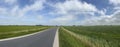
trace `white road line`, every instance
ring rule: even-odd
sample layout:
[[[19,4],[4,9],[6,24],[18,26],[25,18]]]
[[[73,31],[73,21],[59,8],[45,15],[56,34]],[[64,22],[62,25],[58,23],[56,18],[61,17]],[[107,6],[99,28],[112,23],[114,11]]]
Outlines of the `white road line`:
[[[45,31],[49,29],[45,29],[45,30],[38,32],[34,33],[21,36],[9,38],[4,39],[0,39],[0,41],[5,41],[10,40],[17,39],[29,36],[37,34]]]
[[[53,47],[59,47],[59,32],[58,34],[59,26],[56,32],[54,40]]]

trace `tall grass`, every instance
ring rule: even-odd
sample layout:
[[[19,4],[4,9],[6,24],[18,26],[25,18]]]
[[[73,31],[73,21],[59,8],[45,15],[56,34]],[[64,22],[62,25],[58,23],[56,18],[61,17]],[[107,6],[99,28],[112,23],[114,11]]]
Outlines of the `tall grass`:
[[[59,30],[59,47],[87,47],[76,38],[72,35],[68,33],[64,30],[61,28]]]
[[[81,39],[82,42],[88,41],[90,43],[96,47],[120,47],[120,28],[119,30],[120,26],[76,26],[72,27],[74,26],[70,26],[68,27],[63,27],[66,29],[76,34],[78,34]],[[93,47],[92,45],[91,47]],[[85,41],[83,41],[83,40],[84,40]]]

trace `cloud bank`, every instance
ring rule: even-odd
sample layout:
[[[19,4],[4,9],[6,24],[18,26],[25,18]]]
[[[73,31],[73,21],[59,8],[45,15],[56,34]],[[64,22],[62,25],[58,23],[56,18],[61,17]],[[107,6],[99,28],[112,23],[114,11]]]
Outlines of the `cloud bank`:
[[[21,25],[22,23],[22,25],[27,24],[32,25],[37,24],[54,25],[120,25],[120,1],[118,0],[107,0],[110,2],[107,4],[110,4],[112,8],[111,9],[105,8],[101,9],[97,9],[99,8],[94,4],[90,3],[80,0],[68,0],[62,1],[58,0],[60,1],[50,0],[27,0],[27,2],[26,3],[20,2],[18,2],[23,0],[1,0],[0,3],[0,4],[4,4],[5,5],[0,5],[0,23],[1,25],[12,24],[17,24]],[[111,11],[112,13],[109,12],[110,9]]]

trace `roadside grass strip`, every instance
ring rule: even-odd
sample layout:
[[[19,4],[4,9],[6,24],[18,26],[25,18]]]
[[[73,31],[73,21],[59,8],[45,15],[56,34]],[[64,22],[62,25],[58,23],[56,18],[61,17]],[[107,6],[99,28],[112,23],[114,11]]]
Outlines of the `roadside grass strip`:
[[[73,32],[68,30],[63,27],[62,28],[62,29],[73,36],[78,39],[87,46],[90,47],[120,47],[120,43],[119,42],[115,40],[116,41],[109,41],[101,38],[100,40],[100,38],[96,38],[96,39],[91,37],[79,34]],[[71,41],[71,43],[72,43],[72,42]]]
[[[87,46],[82,43],[81,42],[78,38],[74,37],[74,35],[70,34],[62,28],[60,28],[59,31],[59,47],[90,47],[88,46]]]
[[[17,31],[13,31],[0,33],[0,39],[4,39],[12,37],[15,37],[28,34],[36,32],[49,28],[50,27],[41,27],[41,28],[29,29]]]

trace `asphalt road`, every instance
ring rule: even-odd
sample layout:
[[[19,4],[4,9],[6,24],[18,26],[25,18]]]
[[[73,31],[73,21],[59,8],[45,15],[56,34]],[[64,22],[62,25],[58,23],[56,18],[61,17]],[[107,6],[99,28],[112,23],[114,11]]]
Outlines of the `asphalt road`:
[[[47,29],[46,31],[38,33],[38,34],[33,35],[21,38],[17,39],[10,40],[4,41],[0,41],[0,47],[53,47],[53,45],[55,34],[57,30],[57,28],[49,28],[51,29]]]

